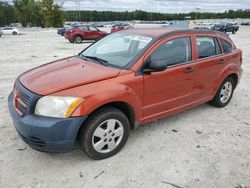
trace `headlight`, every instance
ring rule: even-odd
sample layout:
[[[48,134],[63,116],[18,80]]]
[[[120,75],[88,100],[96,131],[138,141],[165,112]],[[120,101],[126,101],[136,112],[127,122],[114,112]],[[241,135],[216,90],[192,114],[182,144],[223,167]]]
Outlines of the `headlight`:
[[[38,115],[49,117],[64,118],[66,118],[70,117],[73,112],[83,101],[83,99],[79,97],[72,97],[54,96],[47,96],[40,98],[37,103],[35,109],[35,114]]]

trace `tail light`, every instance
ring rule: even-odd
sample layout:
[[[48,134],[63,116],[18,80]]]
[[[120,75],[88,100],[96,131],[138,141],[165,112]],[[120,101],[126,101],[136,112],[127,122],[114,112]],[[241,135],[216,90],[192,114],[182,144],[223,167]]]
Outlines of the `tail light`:
[[[240,65],[242,65],[243,61],[243,52],[241,50],[240,57]]]

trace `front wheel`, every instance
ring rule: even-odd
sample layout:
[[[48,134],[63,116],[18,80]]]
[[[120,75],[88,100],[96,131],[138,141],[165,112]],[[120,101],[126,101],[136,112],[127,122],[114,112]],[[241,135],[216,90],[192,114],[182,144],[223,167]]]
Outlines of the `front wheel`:
[[[11,34],[16,35],[17,35],[17,32],[15,31]]]
[[[209,103],[219,108],[225,107],[230,101],[233,95],[235,87],[235,83],[233,78],[231,77],[230,77],[223,81],[223,82],[219,88],[215,96],[211,102]]]
[[[129,131],[130,127],[128,119],[124,113],[119,110],[115,108],[109,107],[105,107],[98,110],[91,115],[87,121],[83,128],[80,132],[80,144],[85,153],[90,157],[97,160],[104,159],[112,156],[119,152],[125,144],[127,140],[129,135]]]

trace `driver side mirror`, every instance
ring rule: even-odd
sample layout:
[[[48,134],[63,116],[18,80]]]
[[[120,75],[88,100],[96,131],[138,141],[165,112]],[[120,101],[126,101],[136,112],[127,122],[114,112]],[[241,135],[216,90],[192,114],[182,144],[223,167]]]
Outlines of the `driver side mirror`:
[[[152,60],[151,57],[152,56],[150,56],[145,63],[145,67],[143,69],[143,73],[148,74],[150,74],[152,72],[159,72],[163,71],[167,69],[167,67],[166,63],[161,62],[163,61],[157,60]]]

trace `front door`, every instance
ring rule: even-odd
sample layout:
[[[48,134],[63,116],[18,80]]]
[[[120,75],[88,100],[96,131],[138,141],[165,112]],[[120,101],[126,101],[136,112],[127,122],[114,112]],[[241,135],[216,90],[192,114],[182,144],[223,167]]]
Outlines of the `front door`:
[[[193,98],[194,86],[196,75],[196,68],[194,63],[192,63],[192,52],[191,37],[187,35],[187,36],[169,38],[162,42],[157,49],[152,52],[151,57],[151,62],[155,62],[164,63],[167,65],[167,70],[160,72],[154,72],[150,74],[144,74],[144,121],[146,122],[172,114],[186,107],[193,102]]]

